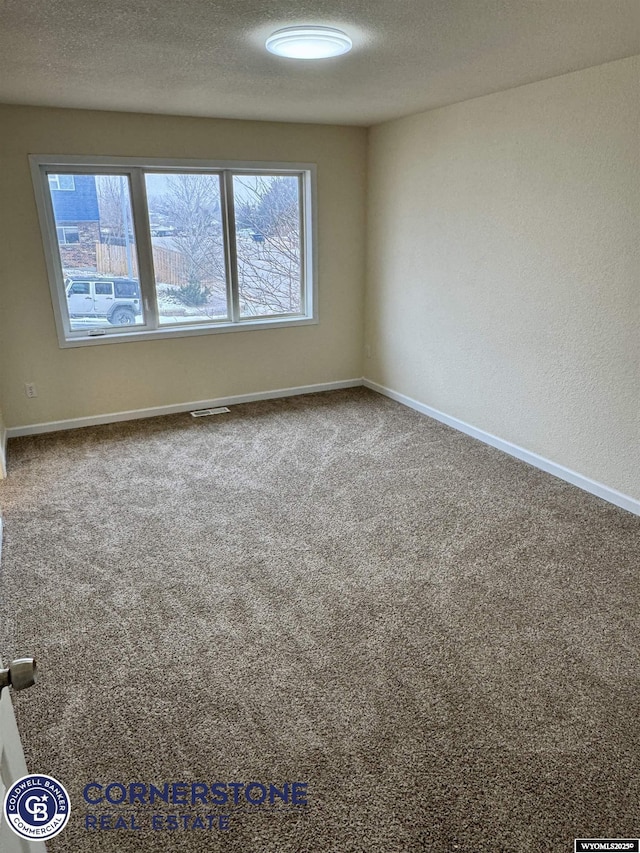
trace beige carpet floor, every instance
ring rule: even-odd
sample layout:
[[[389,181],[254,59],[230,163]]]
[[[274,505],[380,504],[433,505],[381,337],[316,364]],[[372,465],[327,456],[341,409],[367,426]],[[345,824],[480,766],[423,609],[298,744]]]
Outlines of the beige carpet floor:
[[[0,488],[6,530],[1,579],[4,657],[35,653],[42,667],[41,682],[14,700],[30,770],[51,774],[67,786],[73,802],[69,826],[48,844],[50,851],[229,851],[233,853],[392,853],[397,850],[442,853],[559,853],[572,850],[574,836],[639,837],[640,825],[638,634],[640,519],[372,392],[360,389],[235,406],[229,415],[193,421],[187,414],[12,440],[9,447],[9,477]],[[308,783],[307,805],[257,806],[241,798],[236,806],[88,806],[82,788],[91,783]],[[229,814],[229,829],[150,829],[154,814]],[[85,815],[128,817],[134,811],[142,830],[86,830]]]

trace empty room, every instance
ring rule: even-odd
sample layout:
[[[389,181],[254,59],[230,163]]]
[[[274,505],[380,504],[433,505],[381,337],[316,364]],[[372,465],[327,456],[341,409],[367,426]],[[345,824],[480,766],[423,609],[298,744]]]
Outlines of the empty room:
[[[0,15],[0,853],[128,853],[150,851],[257,853],[550,853],[590,850],[640,850],[640,144],[640,4],[635,0],[461,0],[237,3],[3,2]]]

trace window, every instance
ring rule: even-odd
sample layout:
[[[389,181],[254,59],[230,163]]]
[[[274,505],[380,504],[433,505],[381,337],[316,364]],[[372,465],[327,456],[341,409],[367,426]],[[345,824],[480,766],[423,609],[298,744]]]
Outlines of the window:
[[[153,256],[154,282],[159,311],[160,325],[174,326],[186,323],[205,324],[215,321],[229,321],[230,315],[227,294],[227,270],[222,211],[222,176],[217,173],[169,172],[145,173],[145,187],[150,219],[164,224],[166,228],[156,227],[151,237]]]
[[[76,226],[57,226],[56,230],[57,232],[57,237],[59,244],[68,244],[80,242],[79,228]]]
[[[52,190],[73,191],[75,190],[75,184],[73,175],[63,174],[49,174],[49,185]]]
[[[300,186],[297,177],[282,175],[270,177],[258,174],[233,176],[233,190],[235,203],[236,250],[240,317],[244,318],[282,313],[297,314],[301,309],[301,237],[299,224]]]
[[[62,347],[147,338],[213,333],[317,322],[312,235],[312,191],[315,174],[313,165],[210,163],[187,161],[152,161],[32,156],[31,160],[59,338]],[[54,190],[73,185],[74,193],[58,195]]]
[[[104,295],[113,296],[113,282],[104,282],[100,281],[95,283],[95,291],[96,295]]]

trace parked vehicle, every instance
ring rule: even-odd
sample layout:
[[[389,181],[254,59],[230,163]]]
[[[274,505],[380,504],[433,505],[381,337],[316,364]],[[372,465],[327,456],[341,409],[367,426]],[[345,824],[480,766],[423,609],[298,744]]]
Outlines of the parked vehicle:
[[[87,277],[65,278],[65,287],[70,318],[105,318],[111,324],[121,326],[135,324],[137,316],[142,314],[139,284],[136,280],[122,277],[86,276]]]

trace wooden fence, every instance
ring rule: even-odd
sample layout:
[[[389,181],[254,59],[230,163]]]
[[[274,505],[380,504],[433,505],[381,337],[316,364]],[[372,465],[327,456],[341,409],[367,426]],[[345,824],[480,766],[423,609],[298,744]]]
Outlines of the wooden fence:
[[[188,283],[187,265],[183,255],[179,252],[155,246],[153,250],[154,267],[157,282],[175,285],[183,285]],[[98,273],[109,275],[128,277],[130,273],[128,269],[126,248],[122,246],[103,243],[96,243],[96,265]],[[131,257],[132,268],[131,273],[134,278],[138,277],[137,259],[135,251],[132,246]]]

